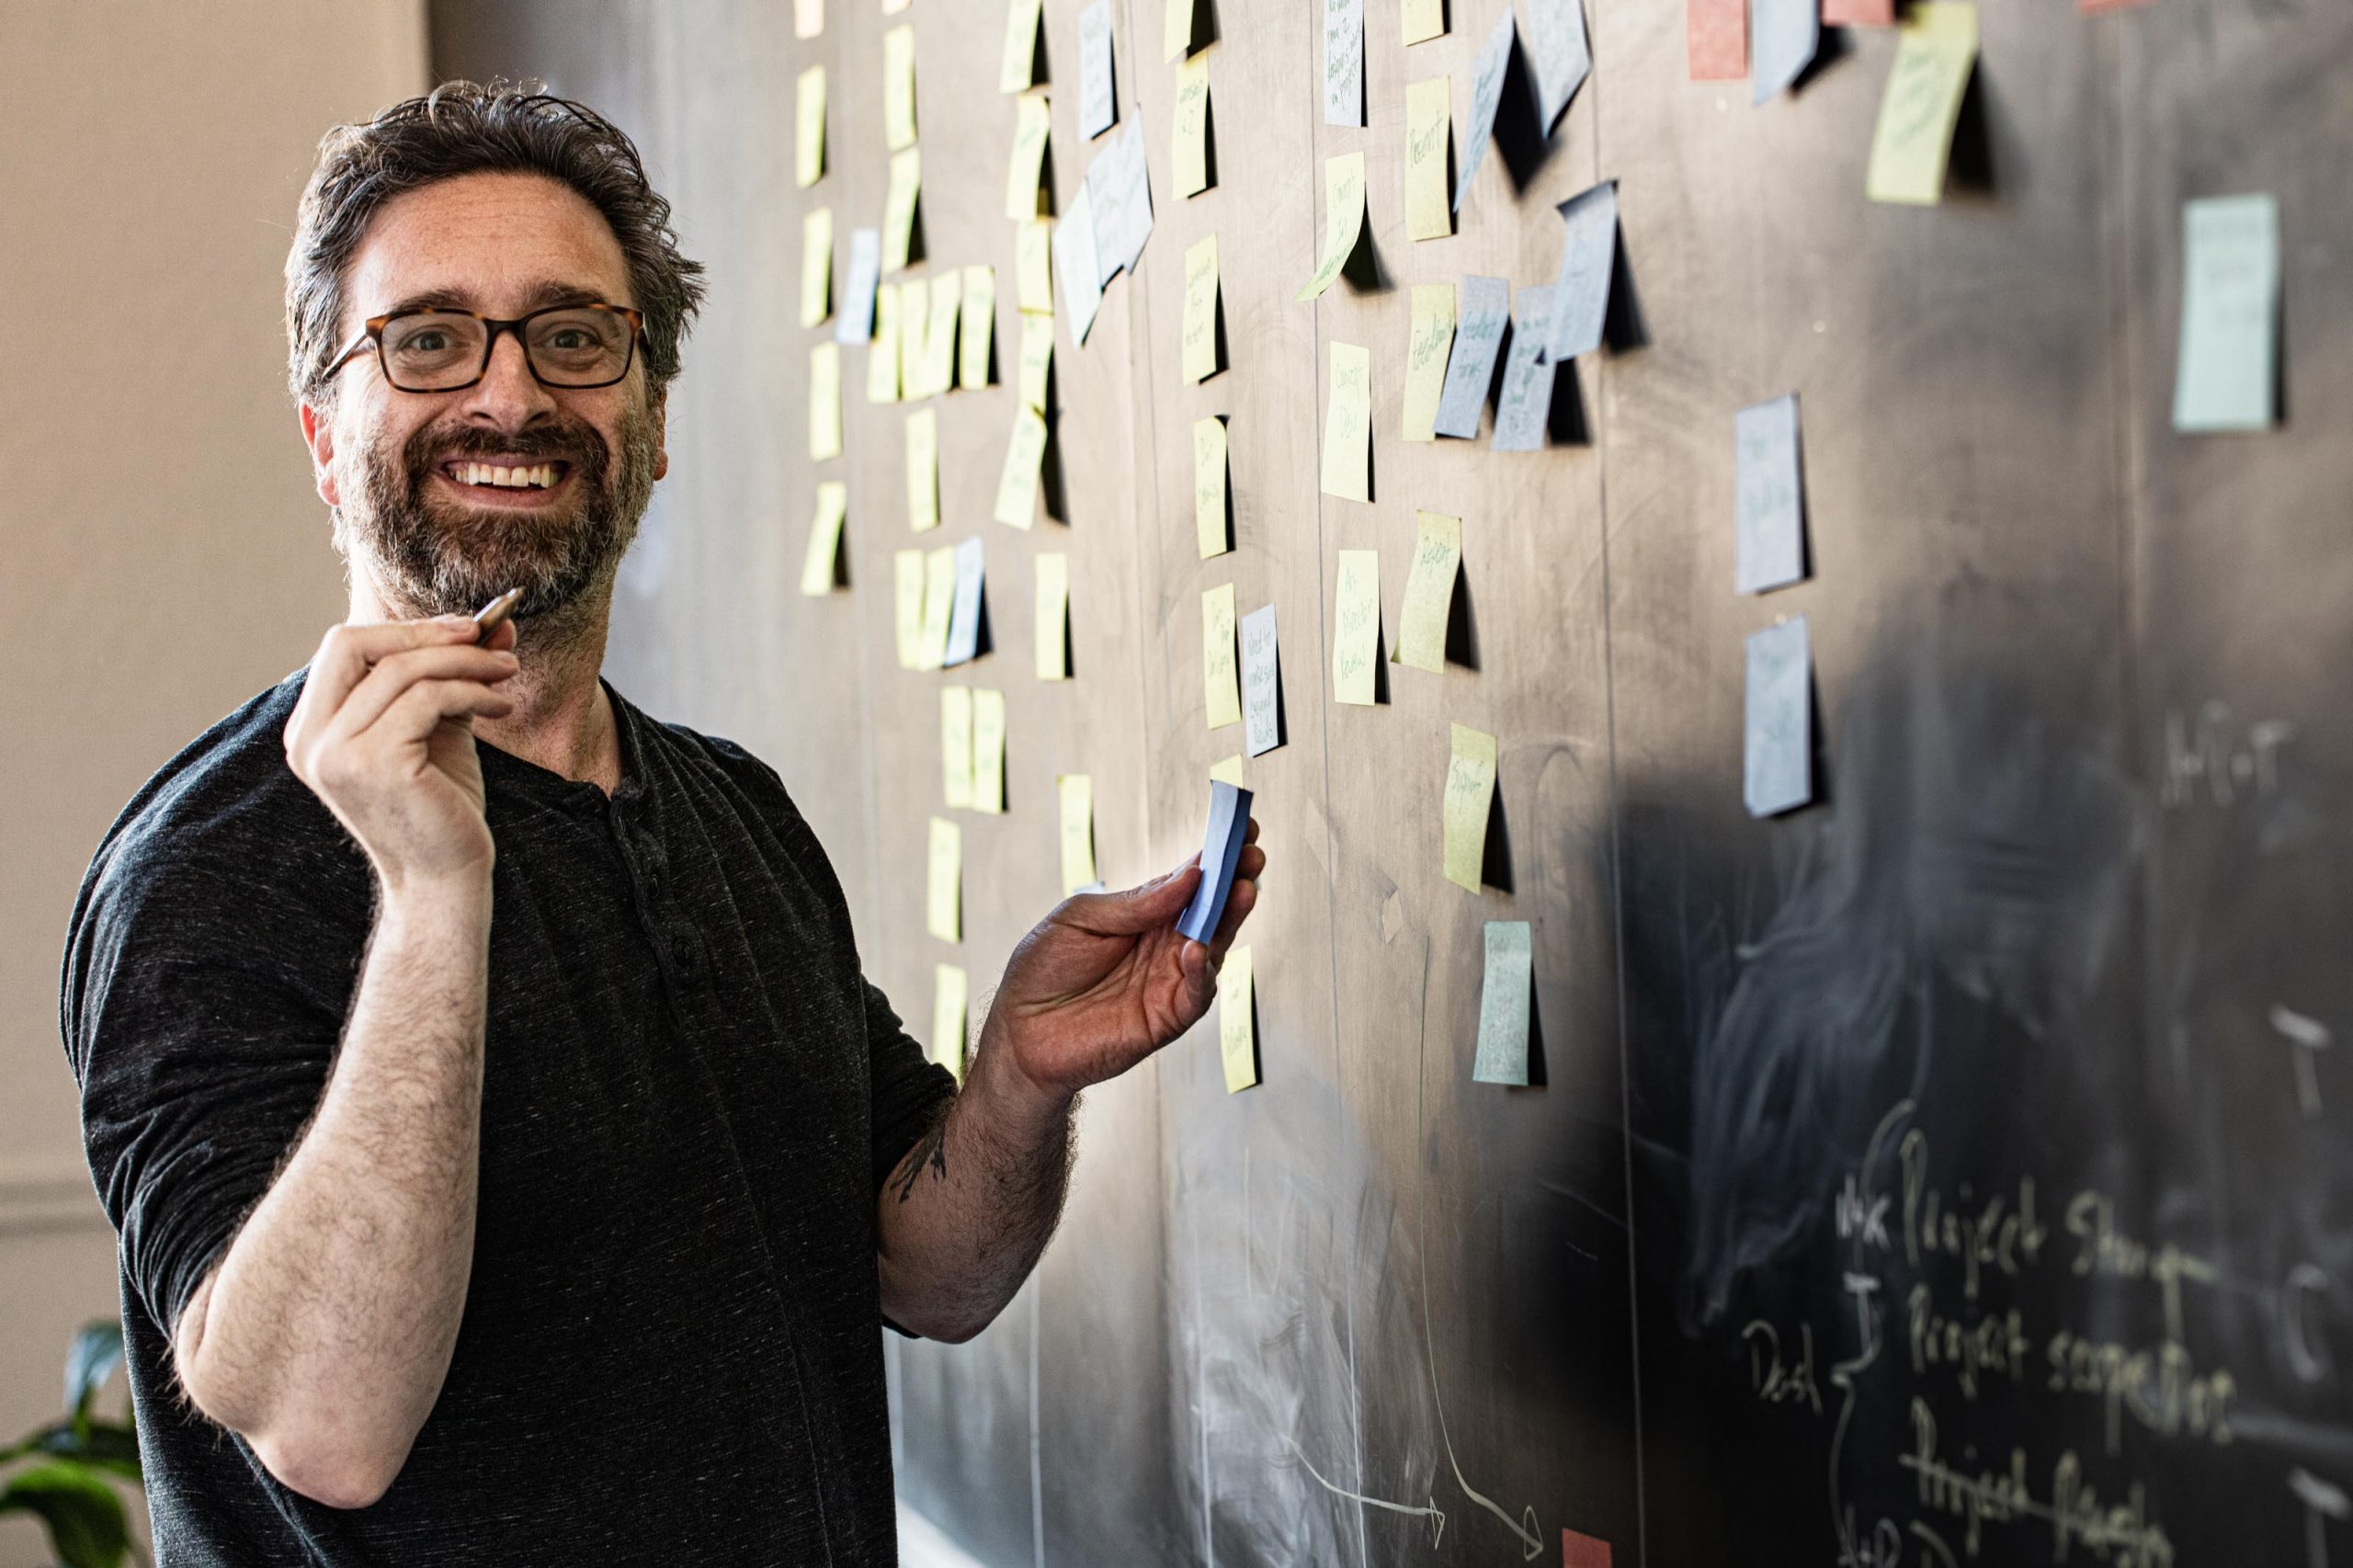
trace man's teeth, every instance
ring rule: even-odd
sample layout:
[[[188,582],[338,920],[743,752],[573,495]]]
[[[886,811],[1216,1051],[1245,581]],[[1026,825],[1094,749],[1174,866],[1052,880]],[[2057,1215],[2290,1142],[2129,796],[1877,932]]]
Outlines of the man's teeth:
[[[452,465],[454,473],[461,483],[510,487],[551,487],[555,481],[556,464],[545,464],[525,467],[501,467],[472,462],[461,462]]]

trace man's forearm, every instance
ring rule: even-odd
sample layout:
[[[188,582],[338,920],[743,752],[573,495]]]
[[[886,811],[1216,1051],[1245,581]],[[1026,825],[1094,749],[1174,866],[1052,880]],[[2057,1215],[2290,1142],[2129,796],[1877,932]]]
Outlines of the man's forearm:
[[[1043,1094],[1025,1082],[984,1036],[961,1093],[893,1171],[880,1199],[878,1216],[882,1306],[895,1324],[931,1338],[966,1340],[988,1324],[1019,1289],[1053,1232],[1064,1199],[1073,1152],[1073,1098]]]
[[[362,1506],[391,1483],[440,1390],[457,1334],[470,1277],[476,1210],[490,898],[487,874],[456,888],[383,892],[348,1022],[319,1110],[289,1160],[185,1313],[176,1337],[183,1384],[207,1415],[244,1435],[281,1481],[326,1503]]]

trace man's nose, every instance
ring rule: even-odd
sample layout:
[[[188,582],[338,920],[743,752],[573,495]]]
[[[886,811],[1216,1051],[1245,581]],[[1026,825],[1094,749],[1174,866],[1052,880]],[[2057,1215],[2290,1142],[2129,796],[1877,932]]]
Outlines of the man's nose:
[[[469,418],[495,425],[502,429],[516,429],[554,410],[554,399],[534,376],[518,335],[511,330],[499,333],[493,342],[488,364],[480,381],[466,391],[463,412]]]

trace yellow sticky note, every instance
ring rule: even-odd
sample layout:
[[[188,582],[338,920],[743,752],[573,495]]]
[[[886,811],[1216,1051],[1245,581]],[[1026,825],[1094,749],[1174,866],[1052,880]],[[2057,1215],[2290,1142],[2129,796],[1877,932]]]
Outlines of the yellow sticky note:
[[[822,461],[839,456],[843,449],[843,420],[840,381],[840,346],[826,340],[812,346],[810,356],[809,388],[809,450],[812,460]]]
[[[1035,80],[1035,64],[1042,0],[1009,0],[1000,67],[1000,92],[1017,93],[1032,85]]]
[[[824,65],[813,65],[801,72],[797,79],[796,104],[796,185],[804,188],[814,185],[824,175],[825,152],[826,82]]]
[[[913,278],[898,287],[901,397],[907,401],[916,401],[929,395],[926,386],[931,283],[928,278]]]
[[[1027,530],[1034,520],[1041,464],[1048,439],[1048,429],[1040,413],[1028,406],[1018,406],[1016,411],[993,513],[995,520]]]
[[[1323,494],[1359,501],[1370,500],[1369,474],[1371,402],[1370,388],[1370,353],[1366,347],[1335,341],[1329,345],[1329,384],[1320,489]]]
[[[1977,6],[1963,0],[1924,0],[1909,8],[1900,25],[1896,52],[1877,120],[1867,176],[1867,196],[1873,201],[1935,206],[1941,199],[1951,141],[1979,45]]]
[[[926,926],[930,935],[947,943],[961,943],[961,830],[955,822],[937,816],[930,818],[926,912]]]
[[[886,146],[892,151],[912,148],[916,141],[915,107],[915,58],[914,31],[911,24],[903,24],[887,30],[884,36],[884,74],[883,89]]]
[[[832,212],[827,207],[807,212],[804,221],[800,319],[802,327],[813,327],[822,324],[829,314],[833,233]]]
[[[1020,404],[1043,414],[1047,408],[1054,339],[1053,320],[1051,315],[1022,315],[1022,325],[1017,380]]]
[[[1188,248],[1185,259],[1185,289],[1181,335],[1181,364],[1184,380],[1194,384],[1216,373],[1218,368],[1217,323],[1219,285],[1217,237],[1212,233]]]
[[[905,268],[909,261],[921,185],[920,148],[911,146],[892,155],[889,186],[886,195],[883,267],[894,271]]]
[[[1443,389],[1456,323],[1456,285],[1448,283],[1412,286],[1407,369],[1403,402],[1403,436],[1407,441],[1434,441],[1434,426]]]
[[[1050,119],[1048,96],[1042,89],[1024,93],[1017,101],[1016,131],[1006,185],[1006,215],[1016,222],[1035,221],[1042,210],[1041,166],[1049,138]]]
[[[1174,62],[1182,58],[1189,47],[1195,28],[1196,0],[1166,0],[1164,30],[1164,62]]]
[[[1184,61],[1175,71],[1175,105],[1172,122],[1172,175],[1178,195],[1188,197],[1207,188],[1210,104],[1208,57],[1206,53]]]
[[[1338,553],[1338,574],[1334,627],[1333,675],[1335,701],[1355,705],[1373,705],[1376,692],[1376,665],[1380,631],[1379,558],[1376,551],[1342,550]]]
[[[959,342],[959,385],[966,390],[979,390],[988,386],[993,359],[995,300],[994,267],[987,265],[967,265],[963,269],[962,300]]]
[[[943,665],[950,629],[956,582],[955,552],[953,547],[944,546],[926,551],[922,619],[916,665],[920,669],[938,669]]]
[[[1004,812],[1004,773],[1006,711],[1003,691],[981,687],[973,692],[971,808],[987,813]]]
[[[1068,566],[1066,553],[1046,552],[1035,557],[1034,654],[1037,676],[1040,680],[1059,680],[1068,678]]]
[[[1034,219],[1022,222],[1017,226],[1017,307],[1021,313],[1052,316],[1051,250],[1053,226],[1051,220]]]
[[[1461,557],[1461,519],[1427,510],[1416,510],[1417,540],[1403,602],[1398,645],[1391,660],[1435,673],[1442,671],[1449,610]]]
[[[889,403],[899,400],[901,388],[900,295],[896,285],[880,285],[876,290],[874,324],[869,345],[867,395],[870,403]]]
[[[922,668],[926,605],[926,564],[923,551],[904,548],[894,552],[894,595],[896,645],[899,666],[909,669]]]
[[[1207,590],[1201,596],[1206,721],[1211,730],[1241,722],[1238,660],[1236,649],[1236,615],[1234,587],[1228,582]]]
[[[1439,36],[1446,31],[1444,0],[1402,0],[1403,41],[1409,45]]]
[[[1496,774],[1497,744],[1494,736],[1456,723],[1451,726],[1452,748],[1444,791],[1444,873],[1448,880],[1475,893],[1479,892],[1490,810]]]
[[[824,16],[824,0],[795,0],[795,38],[805,40],[819,36],[823,32]]]
[[[962,278],[960,272],[949,270],[932,279],[929,295],[929,317],[923,346],[922,397],[932,397],[947,392],[954,381],[959,343]]]
[[[1414,240],[1445,237],[1453,232],[1448,184],[1450,124],[1449,78],[1441,76],[1409,84],[1406,93],[1406,159],[1405,182],[1408,236]]]
[[[911,412],[906,422],[904,460],[909,524],[914,531],[926,531],[939,525],[938,485],[938,441],[936,410],[926,408]]]
[[[804,596],[822,597],[829,593],[836,583],[838,547],[846,513],[846,484],[829,480],[817,485],[817,508],[807,542],[800,589]]]
[[[1322,258],[1315,273],[1295,297],[1301,301],[1316,298],[1328,290],[1340,274],[1358,244],[1361,231],[1366,199],[1364,157],[1361,151],[1326,159],[1324,170],[1325,223]]]
[[[1221,1054],[1226,1088],[1230,1095],[1258,1084],[1254,1019],[1254,982],[1252,948],[1245,943],[1230,947],[1218,974],[1217,988],[1220,1019]]]
[[[1057,778],[1063,890],[1066,896],[1097,881],[1093,825],[1093,794],[1090,775],[1061,775]]]
[[[935,1004],[929,1060],[948,1068],[961,1084],[966,1068],[969,1003],[969,980],[963,967],[940,962],[935,966]]]
[[[1196,421],[1193,429],[1195,515],[1199,558],[1210,559],[1230,549],[1227,500],[1228,460],[1227,430],[1223,418],[1212,415]]]
[[[944,805],[952,808],[970,808],[973,796],[974,732],[973,693],[970,687],[950,685],[941,687],[941,732]]]
[[[1244,756],[1240,754],[1236,754],[1213,763],[1209,769],[1209,777],[1211,782],[1225,782],[1239,788],[1244,787]]]

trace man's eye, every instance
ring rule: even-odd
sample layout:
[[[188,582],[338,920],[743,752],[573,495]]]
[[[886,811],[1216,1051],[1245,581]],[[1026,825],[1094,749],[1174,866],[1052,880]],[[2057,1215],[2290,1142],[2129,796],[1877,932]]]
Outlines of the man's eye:
[[[447,333],[438,330],[427,330],[411,334],[398,345],[403,351],[429,353],[441,351],[449,347]]]
[[[561,349],[572,349],[585,348],[593,346],[589,335],[585,330],[577,328],[563,328],[553,334],[551,339],[551,347]]]

